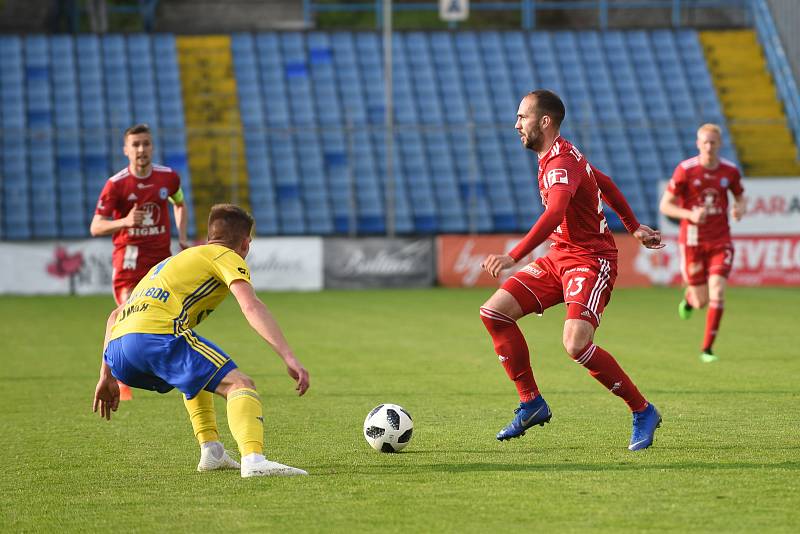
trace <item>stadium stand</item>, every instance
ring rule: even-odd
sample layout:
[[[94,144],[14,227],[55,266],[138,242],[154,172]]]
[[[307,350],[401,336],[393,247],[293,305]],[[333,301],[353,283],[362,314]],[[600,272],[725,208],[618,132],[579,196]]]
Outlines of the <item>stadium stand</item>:
[[[514,232],[527,230],[542,210],[535,185],[536,157],[521,149],[513,124],[518,99],[533,87],[549,87],[563,94],[569,111],[563,129],[597,166],[614,176],[644,223],[655,224],[659,181],[669,177],[676,163],[694,153],[694,129],[704,121],[722,122],[725,134],[724,158],[738,161],[696,30],[399,32],[394,35],[394,139],[395,229],[400,234],[447,232]],[[147,122],[155,129],[156,160],[179,170],[187,193],[192,191],[187,144],[187,82],[198,83],[179,69],[180,50],[171,34],[0,37],[3,196],[2,237],[9,239],[85,237],[97,195],[109,173],[126,164],[121,152],[121,131],[133,122]],[[230,35],[232,81],[240,119],[246,183],[260,234],[380,234],[386,231],[384,96],[381,42],[376,32],[247,32]],[[622,230],[619,220],[609,214],[611,229]],[[203,114],[193,107],[191,120]]]

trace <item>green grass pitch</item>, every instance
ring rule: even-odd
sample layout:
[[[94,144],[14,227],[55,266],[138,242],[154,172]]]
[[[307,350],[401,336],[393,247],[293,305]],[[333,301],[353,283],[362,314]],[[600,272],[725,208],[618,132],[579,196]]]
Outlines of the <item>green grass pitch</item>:
[[[89,411],[99,365],[102,331],[112,298],[0,298],[2,461],[0,465],[0,531],[337,532],[370,531],[401,532],[583,531],[604,532],[674,531],[745,532],[794,532],[800,521],[800,377],[799,289],[730,289],[716,351],[721,361],[703,365],[698,359],[704,314],[682,323],[676,316],[678,289],[616,290],[595,341],[613,353],[665,419],[651,450],[629,453],[630,416],[623,402],[607,392],[566,356],[560,344],[563,307],[523,319],[537,380],[554,413],[551,423],[511,442],[498,443],[493,435],[510,420],[517,398],[495,355],[477,312],[490,290],[400,290],[262,294],[311,374],[311,390],[299,399],[278,358],[256,337],[230,299],[197,331],[219,343],[256,382],[265,403],[267,456],[310,471],[310,477],[242,480],[236,471],[197,474],[198,449],[179,395],[139,392],[107,423]],[[377,454],[361,436],[366,412],[383,401],[401,404],[414,416],[415,432],[410,446],[400,455]],[[223,441],[236,450],[225,420],[223,400],[216,400]]]

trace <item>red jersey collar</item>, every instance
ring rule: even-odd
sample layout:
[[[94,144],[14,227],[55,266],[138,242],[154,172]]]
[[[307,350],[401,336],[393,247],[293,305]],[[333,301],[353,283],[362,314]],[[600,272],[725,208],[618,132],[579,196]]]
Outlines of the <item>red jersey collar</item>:
[[[128,170],[129,172],[134,178],[143,180],[148,178],[152,175],[153,171],[153,166],[151,162],[150,166],[150,170],[147,175],[143,176],[140,176],[136,174],[130,165],[128,166]]]
[[[553,152],[553,149],[559,141],[564,141],[561,135],[559,134],[553,141],[550,148],[548,150],[545,154],[544,156],[539,156],[537,153],[537,157],[539,161],[545,160],[553,155],[552,150]]]

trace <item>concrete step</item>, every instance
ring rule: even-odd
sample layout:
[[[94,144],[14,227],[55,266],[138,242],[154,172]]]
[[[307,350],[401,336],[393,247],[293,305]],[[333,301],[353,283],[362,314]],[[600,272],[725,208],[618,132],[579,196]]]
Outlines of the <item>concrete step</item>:
[[[228,0],[224,2],[208,0],[171,0],[159,4],[156,30],[186,34],[225,33],[244,31],[259,31],[280,29],[289,30],[297,30],[304,29],[303,14],[303,2],[299,0]]]

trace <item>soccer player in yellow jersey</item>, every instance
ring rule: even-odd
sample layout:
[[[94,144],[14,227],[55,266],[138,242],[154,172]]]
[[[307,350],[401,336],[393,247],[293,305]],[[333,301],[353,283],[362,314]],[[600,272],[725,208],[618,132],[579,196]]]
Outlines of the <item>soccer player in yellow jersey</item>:
[[[119,404],[118,380],[133,387],[165,393],[176,387],[183,393],[194,431],[201,447],[200,471],[240,467],[242,477],[307,475],[306,471],[268,460],[263,455],[263,422],[261,402],[252,379],[240,371],[227,354],[214,343],[196,334],[192,329],[215,309],[229,293],[233,294],[250,325],[274,350],[283,360],[299,394],[303,395],[309,387],[309,374],[294,355],[279,326],[252,288],[245,258],[248,254],[254,220],[245,210],[230,204],[219,204],[212,207],[209,215],[207,244],[187,249],[155,265],[136,286],[127,301],[113,311],[107,322],[101,371],[93,402],[93,410],[109,420]],[[226,398],[228,422],[241,454],[241,465],[230,458],[219,440],[212,391]]]

